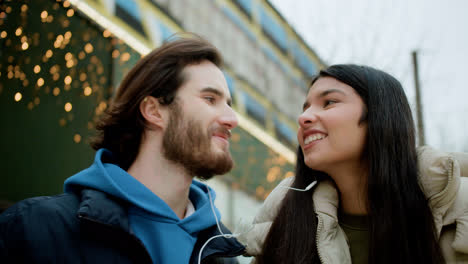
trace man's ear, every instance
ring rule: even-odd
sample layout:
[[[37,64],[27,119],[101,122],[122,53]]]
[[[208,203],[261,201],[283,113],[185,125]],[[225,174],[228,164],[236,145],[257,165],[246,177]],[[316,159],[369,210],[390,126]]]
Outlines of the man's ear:
[[[140,102],[140,111],[142,115],[150,129],[158,128],[164,128],[166,125],[168,115],[167,114],[167,108],[158,101],[158,99],[152,96],[148,96]]]

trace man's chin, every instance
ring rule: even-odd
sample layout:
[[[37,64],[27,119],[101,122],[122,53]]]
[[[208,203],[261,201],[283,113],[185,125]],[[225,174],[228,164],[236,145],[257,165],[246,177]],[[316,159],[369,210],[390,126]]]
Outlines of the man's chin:
[[[230,157],[228,158],[226,157],[213,162],[207,162],[200,167],[195,172],[196,177],[202,180],[207,180],[212,178],[215,176],[219,175],[223,175],[231,171],[233,167],[233,162],[231,158]]]

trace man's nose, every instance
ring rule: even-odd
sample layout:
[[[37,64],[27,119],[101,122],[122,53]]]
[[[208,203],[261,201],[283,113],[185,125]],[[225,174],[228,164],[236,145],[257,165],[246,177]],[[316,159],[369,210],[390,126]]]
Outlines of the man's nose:
[[[225,127],[228,129],[232,129],[236,127],[238,124],[238,120],[236,114],[233,109],[229,106],[226,106],[226,107],[223,114],[220,119],[220,123]]]

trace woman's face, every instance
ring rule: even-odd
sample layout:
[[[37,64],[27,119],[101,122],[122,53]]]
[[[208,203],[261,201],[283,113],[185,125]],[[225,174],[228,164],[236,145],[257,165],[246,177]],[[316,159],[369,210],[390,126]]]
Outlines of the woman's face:
[[[330,77],[321,77],[311,86],[303,107],[303,113],[298,117],[299,126],[298,135],[298,140],[303,152],[306,165],[312,169],[321,171],[331,174],[332,171],[341,167],[355,166],[360,164],[366,138],[367,125],[366,121],[359,123],[365,107],[364,102],[354,89],[350,86]]]

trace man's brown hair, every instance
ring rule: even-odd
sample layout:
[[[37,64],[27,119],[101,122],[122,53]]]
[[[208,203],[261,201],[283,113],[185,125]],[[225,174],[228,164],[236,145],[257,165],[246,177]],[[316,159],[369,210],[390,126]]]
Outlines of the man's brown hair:
[[[183,71],[186,66],[196,64],[208,60],[220,68],[222,64],[222,58],[218,50],[214,46],[197,35],[190,34],[180,37],[173,41],[167,42],[144,57],[131,69],[122,82],[118,89],[114,99],[99,121],[96,126],[97,135],[90,144],[95,149],[106,148],[113,152],[118,165],[127,170],[135,159],[138,153],[145,125],[145,121],[139,109],[139,105],[146,96],[152,96],[158,99],[161,104],[168,105],[172,103],[179,87],[186,81]]]

